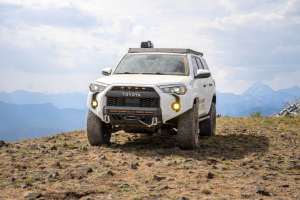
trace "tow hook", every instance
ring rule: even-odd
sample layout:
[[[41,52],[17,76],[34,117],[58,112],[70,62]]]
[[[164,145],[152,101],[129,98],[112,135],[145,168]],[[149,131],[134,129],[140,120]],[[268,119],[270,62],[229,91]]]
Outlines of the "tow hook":
[[[154,126],[158,124],[158,122],[156,121],[158,121],[157,117],[153,117],[152,119],[152,123],[149,125],[145,123],[140,120],[138,121],[141,123],[145,125],[149,128],[152,126]]]
[[[105,115],[104,117],[104,121],[105,123],[109,123],[110,122],[110,118],[109,115]]]

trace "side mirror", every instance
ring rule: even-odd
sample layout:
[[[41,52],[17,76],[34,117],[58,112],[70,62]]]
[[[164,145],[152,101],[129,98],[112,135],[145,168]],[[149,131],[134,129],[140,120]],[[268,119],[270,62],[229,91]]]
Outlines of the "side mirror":
[[[209,70],[198,69],[197,72],[197,76],[194,78],[207,78],[211,76],[211,74]]]
[[[102,70],[102,74],[105,76],[107,76],[111,74],[112,68],[105,68]]]

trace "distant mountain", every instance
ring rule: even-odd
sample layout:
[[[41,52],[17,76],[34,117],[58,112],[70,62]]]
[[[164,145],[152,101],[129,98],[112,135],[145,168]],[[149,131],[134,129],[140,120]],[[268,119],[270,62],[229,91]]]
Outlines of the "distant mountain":
[[[270,94],[274,92],[274,90],[269,86],[264,84],[260,81],[258,81],[242,94],[244,95],[261,96],[269,95]]]
[[[269,86],[264,84],[260,82],[257,82],[247,90],[244,94],[240,95],[236,95],[232,93],[217,93],[217,103],[216,105],[218,114],[233,116],[250,116],[250,112],[257,111],[261,111],[261,116],[268,116],[272,114],[280,111],[285,108],[283,102],[289,102],[295,97],[300,99],[300,89],[297,85],[290,88],[274,91]]]
[[[61,109],[66,108],[71,108],[80,109],[87,108],[87,94],[78,93],[68,93],[52,94],[48,94],[48,95],[36,92],[29,92],[22,90],[18,90],[11,93],[1,92],[0,93],[0,101],[11,104],[18,104],[22,105],[27,104],[41,104],[50,103],[54,105],[56,107]]]
[[[73,109],[59,109],[50,104],[51,103],[34,105],[34,104],[23,105],[9,104],[0,101],[0,139],[13,140],[17,138],[13,135],[19,135],[23,137],[16,139],[26,138],[33,135],[41,135],[49,133],[53,134],[53,131],[64,131],[81,130],[86,128],[86,118],[88,109],[83,110]],[[40,130],[40,134],[36,133]]]
[[[31,139],[43,137],[48,136],[55,134],[65,132],[69,132],[65,130],[57,128],[44,128],[34,127],[31,127],[27,128],[14,128],[1,131],[0,132],[0,139],[6,141],[16,141],[24,139]]]
[[[295,96],[300,96],[300,88],[299,87],[295,85],[296,86],[294,86],[290,88],[279,90],[278,91],[278,92],[281,91],[291,94]]]
[[[257,98],[256,96],[246,95],[238,95],[231,93],[219,93],[221,92],[217,93],[217,105],[220,104],[233,104],[250,100],[253,100]]]
[[[230,116],[234,117],[242,117],[240,116],[250,117],[250,113],[258,111],[261,111],[261,116],[269,116],[274,113],[278,112],[279,111],[275,108],[263,107],[257,107],[244,111]]]

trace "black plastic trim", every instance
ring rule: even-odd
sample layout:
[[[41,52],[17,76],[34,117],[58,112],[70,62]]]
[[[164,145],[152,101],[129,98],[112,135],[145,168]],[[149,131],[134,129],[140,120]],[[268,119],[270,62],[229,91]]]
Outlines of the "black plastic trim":
[[[92,97],[92,101],[95,100],[96,100],[96,98],[99,92],[95,92]]]
[[[115,114],[120,115],[130,115],[134,116],[134,115],[138,116],[142,115],[146,116],[151,115],[149,116],[161,115],[162,113],[161,108],[153,108],[137,107],[126,107],[110,106],[104,106],[103,108],[103,112],[104,114],[108,114],[115,115]],[[118,110],[135,111],[149,111],[154,113],[152,114],[139,114],[133,113],[135,114],[127,113],[109,113],[108,110]]]
[[[123,97],[140,98],[158,98],[160,97],[158,93],[156,92],[127,92],[123,91],[125,92],[115,91],[108,91],[105,95],[105,96],[110,97]]]
[[[211,76],[211,73],[206,73],[208,74],[203,74],[195,76],[195,78],[207,78]]]
[[[172,96],[174,96],[176,100],[177,101],[175,102],[180,104],[180,108],[181,106],[180,101],[180,97],[176,96],[178,95],[172,94]],[[180,109],[176,111],[177,112],[181,111],[180,110]]]

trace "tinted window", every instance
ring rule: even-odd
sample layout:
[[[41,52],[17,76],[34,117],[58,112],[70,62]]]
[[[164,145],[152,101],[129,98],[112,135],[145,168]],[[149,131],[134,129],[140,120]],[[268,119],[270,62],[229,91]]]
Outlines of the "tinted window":
[[[203,63],[206,69],[209,70],[209,68],[207,64],[205,59],[201,59],[201,60]]]
[[[200,69],[205,69],[201,62],[199,58],[196,58],[199,68]]]
[[[124,58],[120,63],[116,69],[115,74],[122,74],[126,73],[131,74],[129,73],[136,74],[156,74],[177,75],[184,75],[184,76],[188,75],[189,70],[188,69],[187,60],[186,56],[176,55],[153,54],[127,54]]]
[[[194,76],[197,76],[197,70],[199,69],[197,63],[196,58],[194,57],[192,57],[192,62],[193,66]]]

